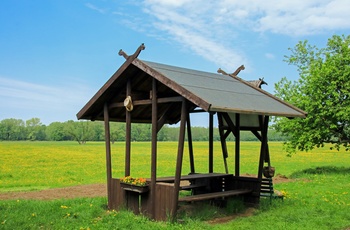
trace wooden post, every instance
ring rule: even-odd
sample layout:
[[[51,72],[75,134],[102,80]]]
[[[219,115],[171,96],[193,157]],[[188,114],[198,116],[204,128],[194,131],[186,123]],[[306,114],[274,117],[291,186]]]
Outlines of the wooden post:
[[[156,213],[155,206],[156,200],[156,177],[157,171],[156,173],[157,165],[157,114],[157,83],[155,78],[153,78],[152,81],[152,99],[151,97],[152,103],[152,147],[151,160],[151,207],[152,217],[154,220]]]
[[[261,133],[261,144],[260,155],[258,173],[258,179],[260,180],[262,179],[263,169],[263,168],[265,157],[267,150],[267,141],[268,143],[267,136],[268,128],[269,116],[265,116],[264,118],[263,125]]]
[[[125,176],[130,176],[130,169],[131,143],[131,112],[126,110],[126,138],[125,157]],[[129,78],[127,82],[126,92],[126,96],[130,96],[131,94],[131,82]]]
[[[236,113],[235,117],[236,123],[235,125],[236,129],[235,146],[235,176],[239,176],[240,174],[240,114]]]
[[[188,112],[187,109],[187,103],[186,99],[183,99],[182,105],[181,118],[180,131],[179,131],[178,152],[177,157],[176,168],[174,186],[175,188],[173,200],[173,204],[171,216],[172,220],[175,220],[177,212],[178,200],[180,183],[182,164],[184,147],[185,135],[186,120]]]
[[[111,185],[112,183],[112,179],[111,160],[111,155],[110,136],[110,132],[109,117],[108,106],[106,102],[104,105],[104,120],[105,136],[106,156],[106,161],[107,181],[107,186],[108,204],[108,208],[112,208],[112,193],[111,195],[112,189]]]
[[[214,114],[210,112],[209,115],[209,173],[213,173],[213,120]]]
[[[190,165],[190,169],[191,173],[195,173],[194,157],[193,150],[192,135],[191,130],[190,115],[188,112],[187,119],[187,133],[188,141],[189,155]]]
[[[218,113],[217,116],[218,117],[219,131],[220,138],[222,150],[223,158],[225,169],[226,174],[230,173],[229,172],[228,169],[227,162],[226,158],[228,157],[228,152],[226,143],[226,139],[224,135],[224,131],[222,115],[221,113]]]

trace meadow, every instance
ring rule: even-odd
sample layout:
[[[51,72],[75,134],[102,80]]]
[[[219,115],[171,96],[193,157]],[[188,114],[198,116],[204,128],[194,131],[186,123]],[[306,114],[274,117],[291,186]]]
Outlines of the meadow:
[[[145,229],[345,229],[350,228],[350,152],[330,150],[329,146],[306,153],[301,151],[290,157],[282,150],[282,143],[276,142],[269,142],[272,166],[276,167],[276,173],[289,178],[287,182],[275,184],[275,188],[286,193],[285,201],[275,200],[270,204],[268,200],[263,200],[259,208],[254,209],[249,215],[238,215],[234,220],[213,224],[208,221],[214,217],[224,217],[231,212],[244,214],[246,210],[238,203],[234,204],[223,212],[216,208],[205,206],[198,211],[194,217],[183,216],[180,222],[175,223],[165,222],[153,222],[142,216],[135,216],[126,210],[116,211],[106,209],[107,197],[64,199],[46,201],[32,200],[0,200],[0,229],[140,229],[140,225]],[[29,191],[88,184],[105,183],[106,179],[105,158],[105,146],[103,142],[89,142],[84,145],[79,145],[75,142],[0,142],[0,193],[19,191]],[[131,175],[137,177],[149,177],[150,173],[151,144],[147,142],[132,142]],[[177,147],[177,142],[158,142],[158,159],[157,172],[158,176],[165,176],[174,175]],[[258,158],[260,146],[258,142],[243,142],[241,146],[241,174],[257,175]],[[208,144],[204,142],[194,142],[195,167],[197,172],[208,172]],[[115,142],[112,146],[113,178],[122,177],[124,169],[124,143]],[[214,172],[225,172],[219,143],[214,144]],[[230,173],[234,171],[233,145],[228,145],[231,152],[228,159]],[[183,174],[187,174],[189,170],[187,148],[184,155]]]

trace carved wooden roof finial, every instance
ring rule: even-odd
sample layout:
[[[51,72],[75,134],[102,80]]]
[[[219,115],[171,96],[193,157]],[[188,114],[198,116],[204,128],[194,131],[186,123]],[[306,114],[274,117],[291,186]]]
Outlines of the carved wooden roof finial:
[[[231,74],[226,73],[225,71],[220,68],[217,70],[217,72],[223,74],[223,75],[227,75],[235,78],[238,78],[237,74],[238,75],[240,71],[245,69],[244,65],[242,65],[236,69],[236,71]]]
[[[118,53],[119,55],[124,57],[127,61],[130,58],[134,59],[137,58],[141,51],[145,49],[145,46],[143,42],[138,48],[133,55],[130,56],[121,49],[120,49]]]

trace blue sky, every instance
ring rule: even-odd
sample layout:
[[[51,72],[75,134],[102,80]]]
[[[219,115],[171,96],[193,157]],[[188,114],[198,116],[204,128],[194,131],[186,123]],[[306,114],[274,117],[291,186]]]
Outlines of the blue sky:
[[[293,80],[298,78],[295,68],[282,61],[285,55],[290,55],[288,48],[293,47],[301,40],[308,40],[311,44],[321,47],[325,46],[328,38],[335,34],[342,35],[349,35],[350,29],[349,13],[350,5],[347,0],[287,0],[283,1],[271,0],[260,1],[252,0],[239,1],[233,0],[146,0],[142,1],[102,0],[34,0],[1,0],[0,5],[0,119],[13,118],[27,120],[36,116],[45,124],[58,121],[76,120],[76,114],[119,67],[125,60],[117,54],[120,48],[131,55],[142,42],[147,48],[139,54],[140,59],[211,72],[216,72],[219,67],[228,72],[232,72],[243,63],[247,68],[238,75],[245,80],[253,80],[263,77],[268,84],[263,89],[274,93],[274,84],[284,76]],[[204,125],[199,119],[191,122],[195,125]]]

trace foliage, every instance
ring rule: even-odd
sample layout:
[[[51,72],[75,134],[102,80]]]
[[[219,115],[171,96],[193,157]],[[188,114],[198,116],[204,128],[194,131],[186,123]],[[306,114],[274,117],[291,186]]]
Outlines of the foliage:
[[[67,120],[65,127],[65,131],[70,135],[72,139],[76,141],[80,144],[84,144],[90,139],[93,134],[93,130],[91,128],[91,123],[86,121],[75,122],[71,120],[69,120],[68,122]]]
[[[52,141],[64,141],[75,140],[80,144],[84,144],[88,141],[104,141],[104,126],[103,122],[97,121],[76,121],[70,120],[66,122],[53,122],[47,126],[46,126],[41,123],[39,118],[32,118],[25,122],[19,119],[5,119],[0,122],[0,140],[32,140],[41,141],[45,140]],[[151,141],[151,124],[132,124],[131,128],[132,136],[132,141]],[[112,143],[119,141],[125,141],[126,126],[125,123],[115,122],[110,122],[110,135]],[[166,124],[157,134],[158,141],[177,141],[179,134],[179,127],[168,126]],[[205,127],[192,127],[192,141],[209,141],[209,128]],[[276,141],[283,141],[287,138],[274,130],[269,130],[269,140]],[[241,141],[259,141],[251,132],[245,131],[241,131]],[[218,129],[214,127],[214,141],[220,141]],[[230,135],[226,140],[234,140],[234,136]]]
[[[60,122],[52,122],[51,124],[46,127],[46,139],[50,141],[62,141],[71,140],[71,137],[65,131],[65,124]]]
[[[276,130],[289,137],[289,141],[286,146],[289,153],[299,150],[309,151],[315,147],[323,147],[325,143],[332,143],[335,148],[339,150],[342,145],[347,151],[350,146],[350,129],[349,125],[350,119],[350,60],[350,36],[334,36],[328,40],[327,48],[319,48],[309,45],[307,41],[300,42],[291,50],[292,54],[286,57],[286,62],[297,67],[300,77],[297,81],[290,81],[284,77],[275,85],[276,95],[284,100],[293,104],[308,113],[306,119],[295,119],[289,120],[285,118],[276,120]]]
[[[9,119],[5,119],[0,122],[0,139],[3,140],[22,140],[26,139],[25,132],[25,124],[23,120],[11,118]]]
[[[45,126],[41,123],[39,118],[32,118],[28,120],[27,119],[26,123],[27,139],[32,141],[37,140],[41,140],[45,139]]]

